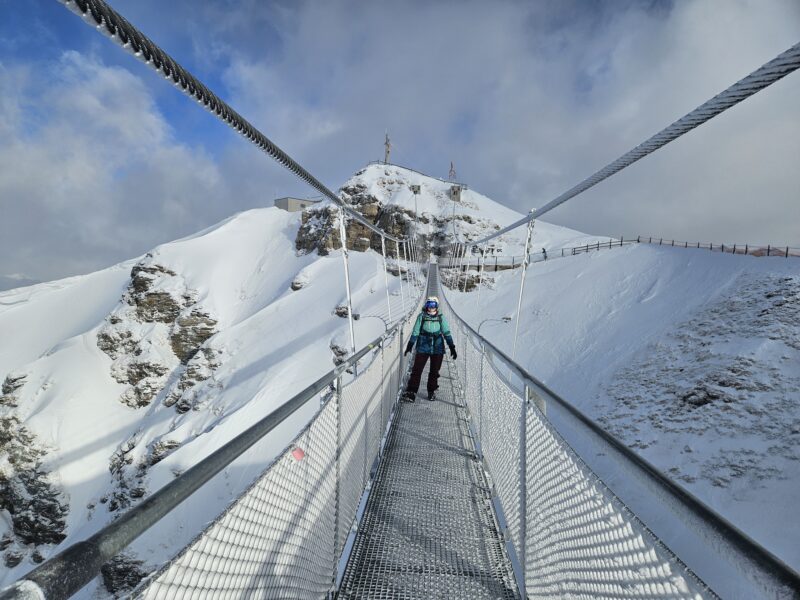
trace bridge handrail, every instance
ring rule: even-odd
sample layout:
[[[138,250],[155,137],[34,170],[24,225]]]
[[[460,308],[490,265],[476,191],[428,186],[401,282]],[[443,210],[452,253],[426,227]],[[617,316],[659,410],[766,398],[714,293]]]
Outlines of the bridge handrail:
[[[689,521],[692,527],[700,531],[700,537],[734,561],[737,567],[748,566],[744,574],[769,598],[800,598],[800,574],[689,492],[664,475],[661,471],[602,428],[593,420],[549,388],[478,332],[456,312],[442,288],[441,295],[455,321],[492,357],[516,376],[537,395],[560,409],[559,416],[568,418],[562,424],[545,415],[546,419],[565,441],[579,437],[590,439],[599,456],[610,457],[615,467],[621,466],[653,495],[668,502],[669,506],[684,522]],[[713,588],[719,588],[713,572],[706,573],[692,565],[688,565]],[[594,471],[598,462],[579,452],[572,446],[573,451]],[[612,491],[639,517],[640,510],[615,490]],[[572,432],[573,436],[564,436],[564,429]]]
[[[241,455],[305,405],[321,392],[331,387],[338,378],[370,352],[383,346],[396,335],[401,335],[413,312],[408,313],[380,336],[239,435],[168,483],[152,495],[86,540],[75,543],[29,572],[21,579],[0,592],[0,600],[22,600],[34,598],[41,600],[62,600],[70,597],[91,581],[100,572],[101,567]]]

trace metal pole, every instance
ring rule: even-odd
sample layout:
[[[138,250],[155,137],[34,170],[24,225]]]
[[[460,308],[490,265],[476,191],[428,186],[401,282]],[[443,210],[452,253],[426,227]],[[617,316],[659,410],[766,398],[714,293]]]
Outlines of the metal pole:
[[[458,251],[459,249],[459,257],[457,273],[456,284],[456,289],[460,291],[461,286],[460,283],[460,278],[463,271],[466,281],[466,272],[464,268],[464,261],[466,253],[466,245],[459,244]]]
[[[479,421],[479,434],[478,436],[481,448],[480,449],[480,455],[482,459],[484,452],[483,447],[483,438],[484,428],[483,421],[484,389],[484,373],[485,351],[485,345],[482,339],[478,338],[481,345],[481,356],[480,377],[478,384],[480,387]]]
[[[466,243],[465,242],[462,259],[464,278],[463,288],[462,292],[466,292],[466,287],[468,278],[469,268],[470,267],[469,263],[471,256],[471,251],[469,251]]]
[[[401,297],[402,307],[402,314],[405,315],[406,313],[406,306],[404,290],[402,273],[401,256],[401,251],[402,247],[399,241],[395,241],[396,245],[397,255],[398,275],[400,280]]]
[[[336,423],[335,476],[334,541],[335,554],[333,564],[333,584],[336,588],[337,579],[339,556],[341,552],[338,547],[339,539],[340,517],[339,512],[341,492],[340,477],[341,432],[342,394],[342,377],[340,374],[335,381]]]
[[[416,287],[416,276],[414,272],[413,258],[412,253],[411,243],[407,240],[404,242],[405,246],[405,254],[407,271],[409,279],[408,280],[410,284]]]
[[[352,303],[350,282],[348,254],[346,244],[345,214],[344,209],[340,207],[340,233],[344,270],[348,309],[348,318],[351,342],[351,348],[352,354],[356,353],[354,332]]]
[[[419,285],[418,259],[417,255],[416,238],[409,241],[409,246],[411,261],[411,267],[413,272],[414,278],[415,288]]]
[[[481,257],[479,271],[478,293],[477,298],[477,302],[479,308],[480,306],[480,296],[481,292],[482,276],[484,268],[485,259],[486,247],[484,246]]]
[[[519,325],[521,314],[521,303],[522,301],[526,275],[528,264],[528,255],[532,239],[535,220],[528,221],[528,223],[525,246],[525,258],[523,259],[517,309],[515,317],[515,328],[512,353],[512,359],[514,359],[516,355],[516,351]]]
[[[524,387],[524,396],[521,404],[520,427],[520,500],[520,540],[519,557],[522,573],[522,579],[519,583],[522,598],[527,598],[526,589],[526,577],[527,573],[526,558],[527,514],[527,413],[529,406],[529,389],[527,383]]]
[[[386,294],[388,314],[388,318],[390,323],[392,322],[392,317],[390,299],[386,258],[385,244],[385,240],[384,236],[381,236],[381,243],[383,262]]]

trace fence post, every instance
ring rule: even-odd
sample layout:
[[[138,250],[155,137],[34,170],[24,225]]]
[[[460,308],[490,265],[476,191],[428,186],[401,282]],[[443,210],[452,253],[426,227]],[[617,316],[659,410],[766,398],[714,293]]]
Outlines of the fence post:
[[[648,243],[652,243],[652,237],[650,237]]]
[[[725,252],[724,248],[724,244],[725,243],[721,244],[721,253],[724,253]]]
[[[637,236],[637,243],[640,243],[641,239],[640,241],[640,236]]]
[[[674,247],[675,243],[674,242],[676,241],[672,240],[671,246]]]
[[[482,280],[482,275],[484,270],[485,262],[486,247],[484,246],[481,256],[480,263],[479,274],[478,287],[477,302],[477,306],[480,307],[480,300]]]
[[[597,249],[599,252],[600,247],[600,243],[598,239],[597,244]]]
[[[745,250],[745,255],[749,254],[748,253],[748,246],[746,243]]]
[[[662,245],[663,241],[663,238],[660,238],[659,243],[659,245]]]
[[[688,248],[688,242],[689,241],[685,242],[685,248]]]
[[[519,585],[522,598],[527,598],[526,587],[526,559],[527,517],[527,414],[529,403],[529,389],[526,383],[524,390],[524,396],[521,404],[520,425],[520,504],[519,508],[520,520],[520,539],[519,558],[522,574],[522,580]]]
[[[336,440],[335,463],[335,496],[334,500],[335,504],[334,511],[334,548],[335,548],[332,572],[333,574],[333,587],[336,588],[338,569],[339,553],[338,543],[339,539],[340,517],[339,513],[341,492],[340,480],[341,426],[342,398],[342,376],[341,374],[336,378],[335,385],[335,391],[334,395],[336,404]]]
[[[789,256],[789,248],[787,245],[786,250],[786,252],[785,257],[788,258]]]
[[[734,244],[732,253],[735,254],[736,254],[736,244]]]
[[[769,245],[768,244],[767,253],[768,258],[770,255],[771,246]]]
[[[398,274],[400,286],[402,309],[401,311],[404,316],[406,312],[406,305],[404,289],[403,282],[402,270],[401,255],[401,249],[404,254],[404,246],[405,245],[401,246],[399,241],[396,241],[396,259],[398,270]],[[409,289],[409,298],[411,293]]]
[[[346,245],[346,236],[345,213],[344,209],[340,206],[340,219],[339,224],[342,252],[344,267],[345,282],[348,310],[348,319],[352,354],[356,354],[353,319],[353,309],[350,282],[348,253]],[[357,365],[354,365],[354,372],[357,372]]]
[[[481,358],[480,377],[478,383],[480,387],[479,410],[479,434],[478,436],[480,444],[480,457],[483,458],[484,451],[483,450],[483,435],[484,431],[483,426],[483,415],[484,393],[483,385],[484,377],[485,346],[482,340],[478,340],[481,345]]]
[[[385,239],[383,235],[381,235],[381,245],[383,261],[384,277],[386,294],[388,317],[390,324],[392,321],[392,316],[391,309],[390,296],[388,282],[388,277],[386,257],[385,243]]]
[[[624,240],[624,236],[621,236],[620,239],[620,247],[624,246],[623,245]]]
[[[498,257],[499,256],[495,255],[495,272],[499,271],[498,270]]]
[[[515,267],[515,258],[516,257],[512,256],[512,261],[511,265],[512,271]]]
[[[515,327],[512,354],[512,359],[515,358],[516,349],[519,325],[521,317],[521,306],[528,263],[524,262],[521,269],[521,275],[518,302],[515,318]],[[529,252],[532,239],[535,222],[532,218],[528,223],[525,247],[526,256]],[[546,259],[546,252],[544,248],[542,248],[543,253],[545,253],[545,261]]]

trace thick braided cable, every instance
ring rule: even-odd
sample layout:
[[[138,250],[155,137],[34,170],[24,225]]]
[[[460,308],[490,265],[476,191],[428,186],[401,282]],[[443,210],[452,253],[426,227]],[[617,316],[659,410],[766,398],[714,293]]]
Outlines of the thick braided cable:
[[[185,93],[203,105],[206,109],[219,118],[301,179],[348,212],[350,216],[378,234],[396,242],[400,240],[378,229],[360,214],[349,207],[335,194],[286,153],[204,85],[152,41],[112,8],[103,0],[58,0],[72,11],[164,76]]]
[[[498,231],[471,244],[482,244],[539,217],[641,159],[749,97],[779,80],[800,67],[800,43],[798,43],[735,84],[725,90],[592,175],[525,217]]]

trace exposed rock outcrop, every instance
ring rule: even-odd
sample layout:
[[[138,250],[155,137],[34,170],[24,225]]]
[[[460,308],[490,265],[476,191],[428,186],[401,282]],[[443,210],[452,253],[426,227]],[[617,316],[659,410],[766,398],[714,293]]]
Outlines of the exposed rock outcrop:
[[[50,475],[41,464],[46,451],[37,441],[34,435],[13,415],[0,416],[0,510],[5,510],[11,518],[12,531],[6,533],[0,542],[0,548],[4,553],[4,564],[10,568],[19,564],[32,549],[31,559],[36,553],[40,563],[42,556],[35,551],[36,546],[60,543],[65,538],[66,520],[69,509],[68,503],[50,480]]]
[[[116,556],[101,567],[101,572],[103,583],[107,591],[111,593],[114,598],[128,598],[130,593],[148,573],[142,567],[144,562],[133,557],[123,554]]]
[[[4,381],[0,390],[3,393],[0,397],[0,406],[16,407],[17,398],[16,393],[25,383],[27,376],[26,374],[9,374]]]
[[[170,379],[182,365],[187,367],[180,375],[179,391],[172,394],[168,405],[176,404],[182,392],[195,382],[209,377],[205,371],[218,365],[204,356],[191,366],[191,362],[214,332],[218,321],[196,305],[197,293],[188,287],[182,277],[170,269],[156,263],[149,254],[146,259],[132,268],[130,283],[119,307],[108,317],[106,325],[97,333],[97,346],[113,360],[111,373],[115,380],[128,386],[120,397],[120,401],[133,408],[147,407],[164,389]]]

